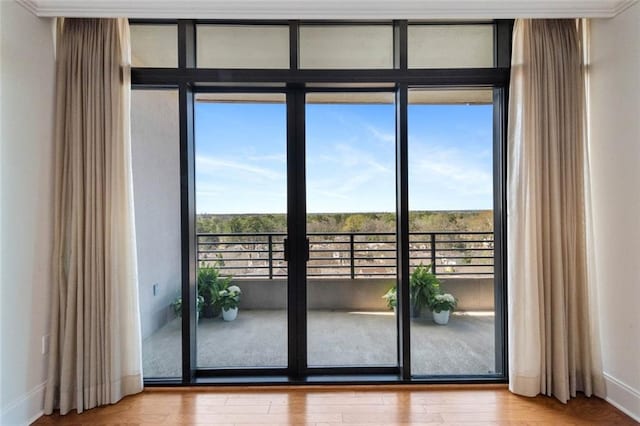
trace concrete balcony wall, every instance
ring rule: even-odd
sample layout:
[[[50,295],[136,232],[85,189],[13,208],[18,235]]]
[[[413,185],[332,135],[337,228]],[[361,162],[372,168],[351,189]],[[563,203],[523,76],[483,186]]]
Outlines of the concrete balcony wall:
[[[364,310],[386,310],[386,304],[382,297],[396,281],[392,279],[328,279],[309,279],[308,284],[308,299],[309,309]],[[443,291],[452,293],[459,300],[458,311],[484,311],[493,310],[494,306],[493,278],[487,277],[479,278],[441,278]],[[265,279],[235,279],[234,284],[240,286],[243,292],[241,303],[241,309],[282,309],[286,308],[287,292],[287,281],[282,279],[269,280]]]
[[[441,287],[443,291],[454,295],[458,300],[458,311],[494,311],[494,281],[493,277],[472,278],[455,278],[441,278]]]

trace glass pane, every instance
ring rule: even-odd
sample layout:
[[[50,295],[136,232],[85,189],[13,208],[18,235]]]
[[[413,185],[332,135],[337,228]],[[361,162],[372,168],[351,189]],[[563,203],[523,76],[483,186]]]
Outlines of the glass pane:
[[[310,259],[307,265],[307,285],[308,365],[313,366],[397,366],[397,328],[393,306],[388,306],[383,297],[396,284],[395,251],[395,110],[393,93],[312,93],[307,95],[306,117],[307,229],[310,245]]]
[[[174,90],[133,90],[131,97],[131,128],[132,160],[137,247],[140,310],[142,331],[143,373],[145,377],[181,377],[181,325],[179,303],[181,292],[181,247],[178,91]]]
[[[493,24],[476,24],[472,25],[408,25],[408,68],[454,68],[477,67],[494,67],[494,57]]]
[[[197,331],[197,364],[199,368],[252,367],[287,367],[287,271],[284,259],[283,240],[287,232],[286,127],[286,107],[284,94],[197,94],[195,108],[196,194],[198,254],[198,292],[202,297],[202,308]],[[233,285],[240,289],[239,301],[235,298]],[[232,320],[235,306],[237,317]]]
[[[203,68],[266,68],[270,69],[289,68],[289,26],[253,25],[197,25],[197,66]]]
[[[409,94],[408,120],[410,256],[412,300],[411,343],[412,374],[417,375],[478,375],[495,373],[493,209],[493,119],[492,90],[412,90]],[[458,302],[450,311],[447,325],[436,324],[439,316],[446,316],[447,298],[450,293]],[[439,294],[440,301],[438,306],[434,297]]]
[[[368,69],[393,68],[393,29],[391,25],[332,25],[328,26],[312,25],[301,25],[300,30],[300,54],[299,58],[300,68],[313,69],[337,69],[342,68],[351,69]]]
[[[177,25],[148,25],[144,24],[136,25],[130,25],[131,49],[131,58],[133,67],[154,67],[175,68],[178,66],[177,43]]]

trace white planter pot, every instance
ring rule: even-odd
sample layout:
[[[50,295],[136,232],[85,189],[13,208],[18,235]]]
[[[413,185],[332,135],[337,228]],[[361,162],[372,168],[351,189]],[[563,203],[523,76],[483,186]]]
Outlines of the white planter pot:
[[[226,321],[232,321],[236,319],[238,311],[238,307],[226,310],[224,308],[222,311],[223,320]]]
[[[448,310],[444,310],[440,312],[437,312],[433,311],[432,313],[434,322],[441,325],[445,325],[448,323],[449,319],[450,311]]]

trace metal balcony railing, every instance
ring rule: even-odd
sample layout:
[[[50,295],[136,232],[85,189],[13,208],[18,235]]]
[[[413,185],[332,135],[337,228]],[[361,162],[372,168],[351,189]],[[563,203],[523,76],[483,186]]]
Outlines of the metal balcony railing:
[[[310,258],[307,264],[307,275],[311,278],[343,278],[347,279],[370,278],[390,278],[396,276],[396,248],[395,233],[328,232],[324,233],[309,233],[310,247]],[[284,243],[285,233],[203,233],[197,235],[199,263],[210,264],[217,263],[222,275],[231,275],[237,278],[272,279],[287,277],[287,263],[284,259]],[[458,232],[442,231],[438,232],[411,232],[409,240],[410,266],[431,264],[433,272],[440,276],[493,276],[494,247],[493,232],[480,232],[462,231]]]

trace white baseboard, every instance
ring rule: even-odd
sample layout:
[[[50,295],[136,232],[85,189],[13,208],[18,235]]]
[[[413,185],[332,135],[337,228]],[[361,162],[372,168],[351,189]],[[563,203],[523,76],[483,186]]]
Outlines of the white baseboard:
[[[2,408],[2,412],[0,416],[0,425],[22,426],[28,425],[34,422],[43,415],[43,410],[44,392],[46,383],[42,383],[34,388],[23,396],[16,399]]]
[[[606,373],[603,373],[606,383],[607,395],[606,399],[609,403],[625,413],[640,423],[640,392],[625,383]]]

